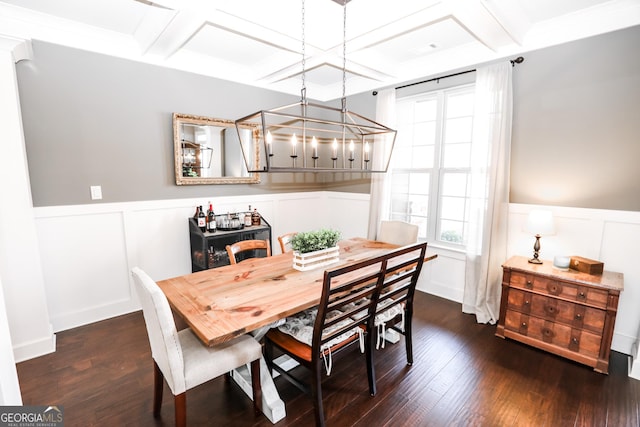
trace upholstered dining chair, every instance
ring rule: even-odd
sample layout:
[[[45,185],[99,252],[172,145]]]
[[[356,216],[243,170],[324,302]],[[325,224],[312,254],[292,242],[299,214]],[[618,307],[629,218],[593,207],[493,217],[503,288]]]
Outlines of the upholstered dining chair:
[[[278,237],[279,245],[280,243],[281,253],[285,253],[290,251],[292,250],[291,245],[291,239],[298,233],[296,232],[292,232],[284,234]]]
[[[371,330],[374,307],[376,286],[381,282],[384,275],[383,259],[375,258],[329,271],[325,271],[320,302],[318,306],[288,318],[284,325],[271,329],[265,336],[265,358],[269,368],[276,371],[305,393],[310,394],[313,401],[316,425],[324,427],[324,415],[321,383],[324,369],[330,374],[334,356],[352,344],[360,342],[361,349],[365,354],[370,395],[375,395],[375,379],[373,369],[372,335],[364,332]],[[311,372],[309,383],[305,382],[273,362],[275,348],[292,358]]]
[[[402,246],[417,242],[419,229],[418,225],[412,224],[407,222],[394,220],[380,222],[380,229],[377,238],[377,240]]]
[[[251,376],[254,411],[259,412],[262,400],[260,382],[260,359],[262,355],[261,345],[252,337],[244,335],[233,340],[214,347],[207,347],[188,329],[177,331],[170,307],[165,295],[155,282],[141,269],[134,267],[132,273],[136,289],[141,303],[154,363],[154,388],[153,413],[156,418],[160,416],[164,378],[174,396],[175,408],[175,426],[186,426],[186,391],[247,364],[251,364]]]
[[[242,261],[237,259],[236,255],[248,251],[253,251],[257,250],[264,251],[267,257],[271,256],[271,249],[270,245],[269,240],[244,240],[235,243],[231,245],[227,245],[226,248],[229,258],[231,264],[236,264]]]

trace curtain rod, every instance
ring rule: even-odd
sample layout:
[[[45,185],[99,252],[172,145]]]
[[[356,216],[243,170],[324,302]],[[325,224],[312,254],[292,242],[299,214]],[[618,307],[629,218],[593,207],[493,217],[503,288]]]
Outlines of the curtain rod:
[[[396,90],[412,86],[426,83],[434,81],[438,81],[441,79],[457,76],[477,71],[475,69],[471,69],[469,70],[463,71],[443,76],[437,77],[422,81],[412,83],[400,86],[395,88]],[[521,55],[515,59],[511,60],[510,61],[512,65],[523,63],[524,59]]]

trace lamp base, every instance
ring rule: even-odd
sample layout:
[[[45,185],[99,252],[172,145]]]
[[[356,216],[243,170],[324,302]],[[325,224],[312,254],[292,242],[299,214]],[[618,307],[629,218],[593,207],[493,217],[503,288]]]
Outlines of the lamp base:
[[[538,234],[536,234],[535,238],[536,238],[533,249],[534,249],[533,258],[528,260],[529,263],[536,264],[540,264],[544,263],[539,259],[540,241],[540,237],[542,237]]]

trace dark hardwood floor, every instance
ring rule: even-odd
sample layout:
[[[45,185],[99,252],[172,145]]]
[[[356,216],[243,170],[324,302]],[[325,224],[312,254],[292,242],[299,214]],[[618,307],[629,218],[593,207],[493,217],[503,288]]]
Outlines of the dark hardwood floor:
[[[627,356],[612,352],[609,375],[598,374],[586,367],[509,340],[494,337],[495,326],[477,325],[473,316],[462,314],[458,303],[417,292],[414,322],[414,366],[407,367],[403,341],[376,352],[377,394],[374,398],[368,395],[364,358],[346,353],[334,361],[334,371],[323,383],[324,403],[328,426],[608,426],[639,426],[640,381],[627,377]],[[152,417],[153,376],[151,355],[141,311],[57,334],[57,351],[53,354],[17,364],[24,405],[63,405],[66,426],[173,426],[173,398],[166,384],[161,419]],[[187,416],[189,425],[252,426],[273,426],[264,416],[254,416],[250,401],[233,382],[219,378],[187,392]],[[286,406],[287,417],[276,426],[310,426],[313,422],[312,401],[279,377],[276,385]]]

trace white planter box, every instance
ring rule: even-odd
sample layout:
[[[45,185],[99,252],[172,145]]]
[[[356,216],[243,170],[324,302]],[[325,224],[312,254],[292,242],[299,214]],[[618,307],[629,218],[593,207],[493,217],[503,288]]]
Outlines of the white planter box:
[[[306,271],[326,266],[335,263],[339,261],[339,246],[334,246],[334,247],[317,251],[305,253],[302,254],[294,250],[293,264],[293,268],[300,271]]]

